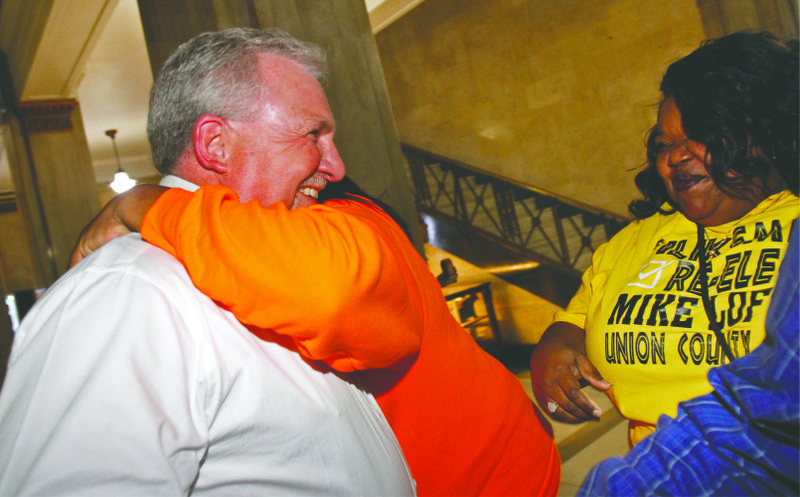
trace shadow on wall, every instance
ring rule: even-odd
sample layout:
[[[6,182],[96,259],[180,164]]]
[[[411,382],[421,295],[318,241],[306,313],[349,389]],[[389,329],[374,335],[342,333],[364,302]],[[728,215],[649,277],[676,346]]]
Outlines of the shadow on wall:
[[[0,390],[2,386],[6,371],[12,343],[14,336],[14,332],[12,326],[11,318],[9,314],[5,312],[0,312]]]

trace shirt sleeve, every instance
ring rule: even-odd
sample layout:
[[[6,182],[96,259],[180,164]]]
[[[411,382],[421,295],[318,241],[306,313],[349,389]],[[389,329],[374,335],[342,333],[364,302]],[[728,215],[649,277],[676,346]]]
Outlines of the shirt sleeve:
[[[227,188],[208,185],[193,193],[174,188],[163,194],[146,215],[141,229],[143,238],[170,253],[183,263],[196,286],[246,324],[290,337],[302,355],[312,360],[321,360],[338,371],[388,367],[418,352],[422,337],[423,301],[407,259],[417,251],[398,248],[410,243],[397,225],[374,205],[351,201],[336,201],[290,211],[282,203],[263,208],[256,202],[240,203],[235,193]]]
[[[612,237],[612,239],[598,247],[592,257],[592,262],[582,275],[580,287],[565,310],[560,310],[555,313],[554,320],[573,324],[585,330],[588,312],[590,306],[595,295],[601,295],[605,290],[607,279],[605,275],[613,270],[617,260],[625,251],[630,249],[630,243],[638,234],[641,225],[637,222],[633,222]]]
[[[592,295],[591,281],[593,280],[594,271],[594,267],[592,265],[584,271],[582,278],[582,283],[579,289],[573,297],[565,310],[557,310],[554,317],[554,322],[566,322],[577,326],[585,330],[586,317],[588,308]]]
[[[597,268],[603,258],[603,254],[607,248],[608,243],[599,246],[592,258],[592,264],[583,272],[581,286],[573,297],[565,310],[560,310],[555,313],[554,321],[559,322],[566,322],[577,326],[585,330],[585,326],[587,313],[594,289],[593,285]]]
[[[738,407],[721,398],[716,392],[696,398],[680,407],[677,419],[662,415],[659,421],[657,431],[640,442],[624,457],[612,457],[598,464],[590,471],[577,496],[683,495],[702,496],[725,495],[795,495],[798,489],[797,478],[797,446],[784,445],[756,431]]]

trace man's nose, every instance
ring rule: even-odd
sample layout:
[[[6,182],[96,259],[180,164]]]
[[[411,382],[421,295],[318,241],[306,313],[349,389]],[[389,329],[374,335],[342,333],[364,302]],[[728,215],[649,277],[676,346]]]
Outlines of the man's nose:
[[[339,154],[338,150],[331,140],[331,144],[324,148],[319,167],[319,171],[326,175],[328,181],[335,182],[341,181],[345,175],[345,166]]]

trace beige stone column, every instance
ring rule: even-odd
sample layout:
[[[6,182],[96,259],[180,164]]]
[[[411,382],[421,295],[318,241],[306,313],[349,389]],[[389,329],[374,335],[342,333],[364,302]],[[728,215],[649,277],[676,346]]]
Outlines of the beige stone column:
[[[781,37],[798,37],[798,4],[796,0],[697,0],[707,37],[714,38],[744,30],[769,30]]]
[[[9,159],[17,197],[17,203],[26,221],[38,286],[47,287],[66,271],[70,255],[81,229],[96,215],[100,208],[91,161],[77,101],[70,99],[58,100],[41,100],[18,102],[14,105],[15,111],[9,127],[13,145]]]
[[[100,206],[79,106],[74,97],[87,60],[119,0],[3,0],[0,4],[0,109],[3,121],[2,131],[13,179],[16,202],[24,227],[24,234],[4,232],[1,248],[5,257],[10,237],[27,237],[33,275],[5,275],[8,288],[18,289],[25,278],[34,279],[36,288],[50,286],[67,268],[68,258],[81,229],[98,211]]]
[[[330,68],[326,92],[337,123],[336,141],[350,176],[367,191],[385,201],[401,214],[411,229],[413,240],[418,249],[422,249],[422,236],[406,166],[401,150],[377,49],[363,0],[192,0],[179,0],[168,2],[157,0],[138,0],[145,36],[154,73],[162,66],[165,59],[178,45],[200,32],[236,26],[270,28],[280,28],[299,38],[317,43],[326,49]]]

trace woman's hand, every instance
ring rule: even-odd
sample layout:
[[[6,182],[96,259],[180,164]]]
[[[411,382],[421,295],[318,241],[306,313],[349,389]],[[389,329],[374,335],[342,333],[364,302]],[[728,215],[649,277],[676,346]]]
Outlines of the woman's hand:
[[[601,415],[600,407],[581,390],[580,379],[582,378],[598,389],[605,391],[612,386],[604,380],[585,355],[585,331],[575,325],[563,322],[554,322],[546,331],[537,345],[531,358],[531,376],[533,393],[541,407],[555,420],[571,423],[581,422]]]
[[[82,231],[76,246],[72,253],[70,261],[70,267],[75,265],[94,251],[115,238],[135,231],[139,231],[146,213],[159,197],[168,188],[156,185],[145,184],[137,186],[125,193],[115,196],[101,211]]]

